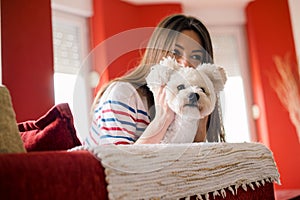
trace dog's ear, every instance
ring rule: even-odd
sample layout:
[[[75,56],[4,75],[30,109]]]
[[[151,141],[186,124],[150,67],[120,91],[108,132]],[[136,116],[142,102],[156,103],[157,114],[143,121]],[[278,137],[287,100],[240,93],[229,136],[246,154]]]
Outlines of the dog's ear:
[[[197,70],[200,70],[204,72],[209,78],[212,82],[214,86],[215,90],[216,91],[218,92],[223,90],[225,84],[227,80],[227,75],[224,68],[220,66],[218,66],[214,64],[205,63],[200,65],[197,68]]]
[[[151,91],[155,87],[159,86],[166,85],[169,80],[172,73],[179,68],[179,66],[176,61],[176,60],[170,57],[166,58],[163,58],[163,60],[159,62],[161,63],[155,65],[151,67],[150,71],[146,78],[146,80],[147,84]]]

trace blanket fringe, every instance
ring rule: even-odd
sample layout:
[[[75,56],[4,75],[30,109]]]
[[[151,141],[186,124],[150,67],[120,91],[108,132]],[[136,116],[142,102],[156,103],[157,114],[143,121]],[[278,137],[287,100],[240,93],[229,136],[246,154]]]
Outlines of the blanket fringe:
[[[213,198],[215,199],[216,196],[220,196],[220,194],[217,190],[213,192]]]
[[[233,195],[235,195],[235,193],[232,187],[230,186],[229,185],[228,190],[232,192]]]
[[[195,199],[199,200],[203,200],[202,195],[198,194],[197,193],[197,198]]]
[[[278,182],[278,180],[276,180],[273,178],[268,178],[260,180],[259,180],[252,183],[245,183],[233,186],[235,187],[230,186],[226,188],[234,195],[237,195],[238,191],[237,193],[239,187],[242,187],[244,191],[247,191],[248,186],[253,190],[255,190],[255,185],[257,189],[258,188],[265,185],[265,182]],[[213,200],[214,199],[218,196],[222,195],[223,198],[226,198],[226,191],[224,187],[223,189],[214,191],[212,193]],[[197,200],[204,200],[202,197],[202,195],[198,194],[197,196]],[[208,193],[203,196],[205,196],[205,200],[209,200],[209,193]],[[259,183],[260,181],[261,183],[261,184]]]

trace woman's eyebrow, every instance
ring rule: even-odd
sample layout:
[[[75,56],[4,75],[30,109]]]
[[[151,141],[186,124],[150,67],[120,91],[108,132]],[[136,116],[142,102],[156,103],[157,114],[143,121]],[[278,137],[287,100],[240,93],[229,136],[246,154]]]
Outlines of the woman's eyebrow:
[[[203,53],[203,48],[198,48],[200,49],[192,50],[192,53],[199,53],[197,52]],[[175,47],[179,48],[183,50],[184,50],[184,47],[178,44],[175,44]]]
[[[183,50],[184,50],[184,47],[178,44],[175,44],[175,46]]]
[[[199,53],[197,52],[203,53],[203,49],[198,49],[196,50],[192,50],[192,53]]]

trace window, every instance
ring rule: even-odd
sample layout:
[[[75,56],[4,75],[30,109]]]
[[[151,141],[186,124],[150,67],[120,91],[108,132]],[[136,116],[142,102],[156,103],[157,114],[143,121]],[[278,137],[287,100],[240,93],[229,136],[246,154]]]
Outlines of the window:
[[[91,12],[86,12],[92,9],[86,5],[92,5],[92,1],[80,0],[75,0],[70,3],[73,5],[68,5],[67,2],[59,0],[52,0],[52,18],[53,38],[54,60],[54,80],[55,104],[62,103],[68,103],[73,114],[75,127],[78,132],[85,132],[88,130],[89,122],[89,112],[92,99],[90,88],[83,83],[80,76],[82,72],[82,64],[89,51],[89,38],[88,17],[91,16]],[[90,69],[83,69],[88,71]]]
[[[214,55],[215,63],[224,66],[227,72],[228,78],[224,91],[221,94],[221,100],[225,131],[227,142],[247,142],[255,140],[254,123],[251,116],[251,107],[252,103],[250,102],[251,96],[250,82],[249,77],[246,46],[244,42],[245,40],[242,26],[236,26],[232,27],[211,27],[211,33],[214,51]]]
[[[79,35],[80,34],[78,26],[68,23],[60,22],[54,19],[53,24],[53,36],[54,58],[54,74],[55,102],[56,104],[65,102],[69,103],[70,107],[73,108],[73,95],[76,78],[76,76],[80,69],[81,60],[80,43],[81,43]]]

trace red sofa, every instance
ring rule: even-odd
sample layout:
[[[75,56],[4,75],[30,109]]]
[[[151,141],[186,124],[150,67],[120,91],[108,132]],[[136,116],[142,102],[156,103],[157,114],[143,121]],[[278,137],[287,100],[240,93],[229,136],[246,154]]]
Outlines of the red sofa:
[[[104,169],[98,159],[88,151],[84,150],[74,151],[66,151],[69,149],[80,145],[73,123],[73,119],[72,114],[67,104],[59,104],[50,109],[45,115],[36,120],[32,120],[18,123],[19,136],[15,140],[21,139],[25,148],[22,147],[15,151],[9,150],[0,151],[0,198],[6,200],[21,200],[23,199],[38,200],[83,199],[104,199],[108,199],[107,185],[105,176]],[[270,200],[274,199],[273,183],[268,183],[253,190],[248,187],[247,192],[240,187],[237,192],[237,195],[233,195],[230,191],[226,192],[226,199],[245,199]],[[12,130],[11,126],[7,129],[7,123],[1,123],[1,119],[6,119],[8,115],[6,113],[4,118],[0,118],[0,139],[3,139],[8,130]],[[0,115],[6,112],[1,106],[4,105],[1,97],[2,89],[0,90]],[[211,199],[223,199],[223,197],[219,196],[212,198],[212,194],[210,194]],[[12,125],[16,125],[16,122],[12,120]],[[14,114],[10,113],[12,119]],[[0,145],[0,150],[4,149]],[[11,106],[10,102],[7,106]],[[13,136],[10,133],[9,137]],[[5,101],[10,100],[6,98]]]
[[[1,199],[11,200],[20,199],[40,200],[81,199],[85,199],[94,200],[92,199],[103,200],[108,199],[104,170],[99,161],[93,155],[86,151],[77,151],[73,152],[61,151],[46,151],[41,152],[6,154],[0,155],[0,193]],[[226,199],[239,200],[270,200],[274,199],[273,183],[266,183],[265,185],[255,189],[248,188],[247,192],[240,188],[238,190],[237,195],[233,195],[230,191],[226,192]],[[215,200],[223,200],[222,196],[217,196]]]

